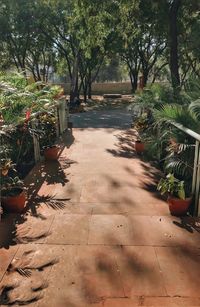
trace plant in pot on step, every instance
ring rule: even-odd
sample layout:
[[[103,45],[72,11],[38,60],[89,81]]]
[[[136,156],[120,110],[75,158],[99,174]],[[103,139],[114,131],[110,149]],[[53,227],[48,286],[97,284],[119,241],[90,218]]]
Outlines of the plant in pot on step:
[[[168,174],[167,174],[166,178],[161,178],[158,184],[157,188],[161,193],[161,195],[167,194],[168,198],[167,197],[167,201],[169,205],[169,209],[172,215],[177,216],[182,216],[186,214],[192,201],[192,198],[186,198],[185,187],[185,182],[178,179],[174,177],[174,174],[170,173]]]
[[[138,154],[139,154],[143,153],[145,149],[145,145],[139,137],[135,142],[135,149]]]
[[[23,182],[16,176],[9,176],[9,171],[7,174],[3,173],[7,175],[4,176],[2,171],[1,173],[0,181],[1,185],[1,201],[4,211],[7,211],[15,213],[21,213],[24,211],[26,200],[26,195],[25,191],[23,187]]]
[[[4,127],[0,131],[1,140],[0,153],[0,195],[2,207],[4,208],[4,211],[9,211],[19,213],[23,212],[24,208],[25,208],[26,196],[23,186],[23,182],[20,180],[14,167],[15,166],[12,160],[10,159],[11,151],[9,144],[10,134],[13,130],[10,130]]]
[[[41,136],[41,140],[42,148],[44,152],[44,156],[46,160],[57,160],[58,158],[60,148],[56,143],[57,136],[56,129],[56,118],[54,114],[49,112],[45,112],[44,114],[40,115],[39,120],[39,129],[42,131]]]

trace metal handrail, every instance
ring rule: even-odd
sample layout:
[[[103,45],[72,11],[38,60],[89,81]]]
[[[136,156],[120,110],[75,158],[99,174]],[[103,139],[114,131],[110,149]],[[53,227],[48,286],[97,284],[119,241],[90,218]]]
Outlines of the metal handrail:
[[[192,188],[192,194],[194,198],[194,215],[196,216],[200,216],[200,134],[199,134],[188,128],[182,125],[177,123],[171,122],[172,125],[178,129],[182,131],[186,134],[190,136],[196,140],[195,148],[194,163],[193,171]]]
[[[199,134],[188,128],[180,124],[172,122],[172,126],[173,125],[177,128],[181,130],[198,141],[199,143],[200,141],[200,134]]]

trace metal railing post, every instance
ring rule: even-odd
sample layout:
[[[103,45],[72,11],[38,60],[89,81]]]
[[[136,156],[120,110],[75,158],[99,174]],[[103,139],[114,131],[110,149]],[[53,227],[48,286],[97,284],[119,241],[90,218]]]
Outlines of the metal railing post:
[[[175,123],[172,123],[172,125],[182,131],[186,134],[190,136],[196,140],[195,150],[194,163],[193,171],[192,188],[192,194],[194,198],[194,215],[196,216],[200,216],[200,134],[197,133],[188,128],[183,126],[183,125]]]
[[[197,140],[198,144],[197,149],[198,147],[197,154],[197,161],[195,161],[196,163],[196,176],[195,193],[195,203],[194,214],[195,216],[199,216],[200,214],[200,203],[199,199],[200,189],[200,148],[199,143]],[[196,153],[195,154],[196,156]],[[195,172],[195,169],[194,170]]]
[[[38,138],[38,136],[33,133],[32,137],[33,137],[34,153],[34,158],[36,163],[40,161],[41,160],[40,149],[40,144]],[[33,119],[31,122],[31,125],[34,130],[36,129],[37,123],[37,119]]]
[[[57,105],[55,108],[55,115],[57,120],[56,121],[56,136],[59,137],[60,133],[60,126],[59,121],[60,123],[59,116],[59,108]]]
[[[60,134],[62,134],[67,128],[67,121],[66,114],[65,105],[65,101],[60,101],[58,110],[59,114],[59,118]]]
[[[70,121],[69,107],[68,103],[65,101],[65,112],[66,116],[65,114],[66,118],[66,131],[68,129],[69,119]]]
[[[198,167],[198,162],[199,146],[199,141],[196,141],[195,148],[194,164],[193,171],[192,189],[192,195],[194,195],[196,188],[197,173]]]

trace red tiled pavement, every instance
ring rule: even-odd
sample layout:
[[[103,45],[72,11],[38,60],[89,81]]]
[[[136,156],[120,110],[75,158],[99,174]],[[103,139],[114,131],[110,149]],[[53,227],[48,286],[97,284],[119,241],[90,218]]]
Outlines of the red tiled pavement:
[[[5,217],[0,223],[0,273],[1,285],[15,284],[14,290],[9,292],[11,300],[30,300],[39,295],[39,300],[30,304],[30,306],[87,307],[91,306],[120,307],[145,306],[200,306],[199,286],[200,282],[200,234],[192,227],[183,228],[180,219],[170,216],[166,202],[162,200],[156,192],[156,182],[159,172],[135,154],[133,147],[134,131],[130,130],[130,116],[124,109],[105,111],[92,111],[72,116],[75,127],[73,131],[75,139],[73,144],[69,149],[65,147],[58,161],[38,164],[25,181],[29,189],[31,210],[23,217]],[[8,264],[16,265],[29,270],[32,274],[28,279],[17,272],[6,272]],[[39,202],[34,202],[37,195],[42,197]],[[45,201],[45,197],[54,199],[49,203]],[[15,243],[17,237],[19,244]]]

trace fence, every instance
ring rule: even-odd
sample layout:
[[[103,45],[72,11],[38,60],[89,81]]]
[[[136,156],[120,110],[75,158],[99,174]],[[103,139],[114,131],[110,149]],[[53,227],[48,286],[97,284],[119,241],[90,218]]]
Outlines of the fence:
[[[200,135],[193,131],[188,128],[185,127],[180,124],[177,124],[173,123],[172,125],[176,127],[178,129],[182,131],[196,140],[195,149],[194,163],[193,170],[192,189],[192,194],[194,198],[194,216],[200,216]]]
[[[54,106],[55,116],[57,119],[56,128],[57,132],[57,136],[62,135],[65,130],[66,130],[68,126],[69,114],[69,110],[65,100],[63,100],[65,99],[61,100]],[[40,145],[38,136],[35,134],[33,134],[34,154],[35,162],[37,162],[41,160],[40,149]],[[34,118],[31,121],[31,125],[34,130],[37,126],[38,119],[37,118],[37,114],[39,113],[36,113]]]

